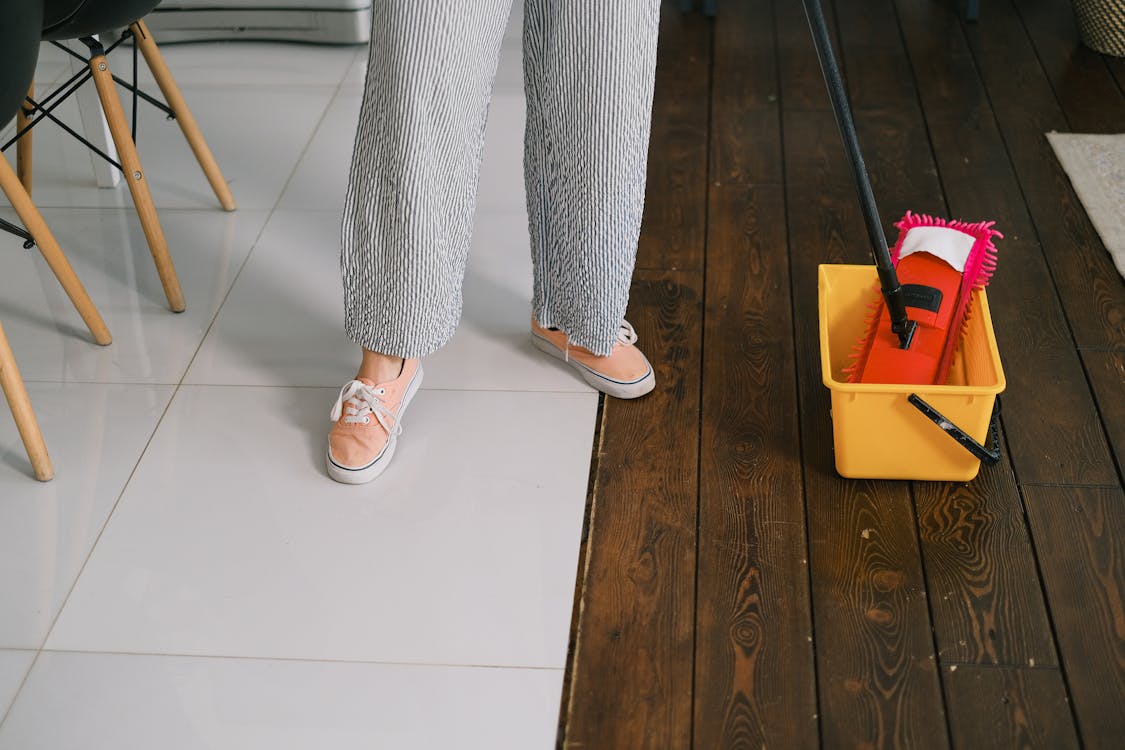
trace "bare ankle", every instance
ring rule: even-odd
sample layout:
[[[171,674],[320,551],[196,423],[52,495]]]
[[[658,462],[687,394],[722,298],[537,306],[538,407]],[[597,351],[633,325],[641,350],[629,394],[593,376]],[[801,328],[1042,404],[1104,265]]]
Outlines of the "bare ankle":
[[[368,379],[376,383],[384,383],[396,379],[401,373],[404,366],[404,358],[386,355],[363,348],[362,358],[357,377]]]

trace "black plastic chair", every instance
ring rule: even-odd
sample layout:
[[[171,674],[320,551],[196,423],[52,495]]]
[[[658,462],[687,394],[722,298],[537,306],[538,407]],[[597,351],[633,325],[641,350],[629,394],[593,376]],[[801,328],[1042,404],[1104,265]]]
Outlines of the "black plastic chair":
[[[37,104],[35,110],[43,117],[55,118],[49,113],[88,79],[93,79],[119,160],[113,164],[121,169],[135,205],[170,308],[177,313],[185,309],[184,297],[136,148],[135,135],[130,129],[115,84],[121,84],[175,118],[223,208],[228,211],[236,209],[234,199],[197,125],[142,18],[158,4],[159,0],[40,0],[44,3],[41,39],[55,43],[86,62],[89,71],[77,74]],[[164,96],[165,104],[137,91],[136,86],[114,78],[105,55],[130,36],[135,46],[134,51],[142,54]],[[124,27],[128,29],[123,38],[105,48],[95,36]],[[88,56],[80,55],[60,42],[77,38],[88,48]],[[21,172],[30,186],[30,166],[20,163]]]
[[[42,7],[22,0],[0,0],[0,90],[0,127],[6,126],[23,108],[26,94],[33,77],[39,49]],[[24,239],[26,246],[36,245],[86,323],[97,342],[104,345],[110,343],[109,331],[18,177],[4,158],[0,155],[0,187],[15,209],[26,230],[4,222],[2,228]],[[12,351],[1,326],[0,328],[0,383],[37,478],[45,482],[53,477],[54,471]]]

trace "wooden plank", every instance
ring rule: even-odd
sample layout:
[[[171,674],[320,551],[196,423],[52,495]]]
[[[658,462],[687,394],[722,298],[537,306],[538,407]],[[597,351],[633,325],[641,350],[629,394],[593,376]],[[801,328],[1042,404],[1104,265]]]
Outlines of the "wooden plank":
[[[1125,381],[1125,352],[1107,352],[1085,351],[1082,355],[1104,425],[1120,471],[1125,472],[1125,390],[1122,386]]]
[[[604,434],[591,516],[588,557],[579,612],[564,748],[682,748],[690,745],[691,732],[698,444],[693,434],[699,419],[701,272],[638,272],[635,277],[630,316],[656,371],[657,389],[639,401],[606,400]]]
[[[623,747],[638,748],[684,748],[691,743],[698,468],[698,441],[703,267],[707,193],[707,149],[711,24],[697,14],[681,14],[667,1],[662,11],[645,217],[641,232],[629,316],[656,371],[657,390],[638,401],[605,401],[601,452],[593,492],[587,557],[576,616],[576,642],[560,745],[565,748]]]
[[[1015,5],[1069,125],[1069,130],[1084,133],[1117,133],[1125,126],[1125,99],[1101,56],[1083,45],[1079,40],[1073,8],[1070,0],[1028,0]]]
[[[1050,625],[1040,588],[1035,559],[1024,524],[1023,510],[1010,465],[1006,461],[992,467],[983,467],[976,480],[968,484],[942,483],[916,483],[915,490],[919,528],[938,645],[940,663],[969,663],[1048,666],[1058,664]],[[947,684],[945,692],[948,698],[956,691]]]
[[[909,486],[903,482],[844,481],[835,472],[832,461],[832,439],[828,393],[821,383],[817,327],[816,266],[821,262],[864,262],[869,254],[864,228],[847,175],[841,148],[822,150],[822,143],[839,143],[831,111],[784,110],[788,214],[805,477],[822,741],[827,746],[946,747],[947,742]]]
[[[1063,750],[1079,746],[1063,680],[1059,670],[965,665],[951,665],[943,668],[943,679],[949,707],[951,733],[956,748],[1041,748],[1045,750]]]
[[[1046,594],[1056,629],[1061,659],[1083,742],[1087,748],[1119,748],[1125,733],[1125,552],[1125,496],[1120,487],[1098,488],[1032,486],[1024,488],[1028,515],[1039,558]]]
[[[761,20],[772,16],[771,0],[723,5],[721,23],[716,24],[712,95],[712,184],[709,205],[700,467],[700,499],[697,595],[694,747],[703,748],[814,748],[818,741],[815,666],[812,651],[810,605],[785,220],[774,28]]]
[[[665,2],[662,9],[647,181],[648,186],[637,268],[648,270],[702,270],[705,238],[711,24],[701,13],[679,13],[675,3]]]
[[[713,188],[708,249],[701,460],[695,720],[695,747],[810,748],[817,746],[816,698],[794,365],[782,189],[778,186],[730,186]]]
[[[782,184],[783,177],[780,142],[780,120],[778,110],[778,75],[773,24],[765,22],[772,14],[772,0],[749,0],[723,6],[721,21],[715,24],[712,82],[711,119],[711,184]]]
[[[988,27],[966,26],[966,35],[976,60],[1021,188],[1078,347],[1125,349],[1125,289],[1110,257],[1043,133],[1070,130],[1070,125],[1012,4],[999,2],[991,7]],[[1102,104],[1102,109],[1125,113],[1125,99],[1118,94]],[[1095,84],[1084,79],[1071,82],[1072,92]],[[1125,128],[1125,117],[1117,117],[1115,129]],[[1093,89],[1092,95],[1105,94],[1103,89]]]
[[[1049,623],[1038,584],[1034,557],[1023,526],[1023,509],[1010,462],[984,469],[976,481],[969,484],[922,482],[914,485],[915,503],[939,660],[1025,664],[1029,659],[1050,665],[1055,659]],[[907,209],[945,216],[945,204],[908,60],[891,0],[841,0],[837,3],[841,52],[852,72],[852,89],[863,92],[869,107],[855,108],[862,143],[871,144],[869,164],[884,216],[900,217]],[[877,62],[869,75],[882,86],[864,84],[871,61]],[[897,230],[888,227],[888,238],[893,242]],[[881,72],[891,66],[900,73]]]
[[[805,13],[801,2],[774,1],[778,74],[780,82],[780,91],[785,107],[791,110],[814,109],[829,109],[831,105],[828,100]],[[823,3],[823,10],[833,47],[839,46],[835,33],[834,7],[831,2]],[[847,81],[847,69],[841,69],[841,76]]]
[[[1020,482],[1116,484],[1117,476],[1069,328],[1006,149],[954,9],[922,0],[895,0],[952,215],[965,219],[992,218],[1006,234],[1001,246],[1000,268],[988,291],[1007,380],[1004,416],[1014,466]]]

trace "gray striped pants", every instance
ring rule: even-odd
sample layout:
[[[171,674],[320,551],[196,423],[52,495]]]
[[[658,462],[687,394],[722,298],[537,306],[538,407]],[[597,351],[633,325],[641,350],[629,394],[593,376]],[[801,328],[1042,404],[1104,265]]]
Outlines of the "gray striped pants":
[[[445,344],[452,337],[462,311],[461,288],[469,249],[488,104],[511,0],[375,0],[367,77],[344,209],[341,264],[344,285],[346,333],[353,341],[372,351],[403,357],[424,356]],[[527,116],[524,161],[534,279],[532,312],[540,324],[565,330],[574,344],[604,355],[612,349],[627,303],[643,209],[660,0],[526,0],[523,34]]]

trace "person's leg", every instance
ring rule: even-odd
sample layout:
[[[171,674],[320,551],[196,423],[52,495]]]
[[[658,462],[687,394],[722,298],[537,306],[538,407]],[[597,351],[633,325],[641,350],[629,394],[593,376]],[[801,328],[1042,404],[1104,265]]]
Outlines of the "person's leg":
[[[511,0],[381,0],[372,6],[372,28],[367,77],[344,206],[341,263],[344,290],[346,334],[363,349],[358,376],[344,385],[330,415],[334,425],[328,440],[327,469],[333,480],[361,484],[377,477],[392,459],[403,413],[423,379],[419,359],[447,343],[461,315],[461,287],[469,248],[488,103]]]
[[[659,17],[659,0],[616,0],[607,3],[584,0],[527,0],[524,30],[524,63],[528,113],[525,146],[525,170],[534,272],[533,315],[541,327],[561,329],[572,343],[596,355],[610,355],[620,340],[643,210]]]
[[[345,303],[346,334],[366,351],[361,371],[395,369],[401,358],[421,357],[439,348],[451,338],[461,313],[461,288],[470,240],[487,107],[511,0],[382,0],[373,5],[368,70],[344,208],[341,263]]]

